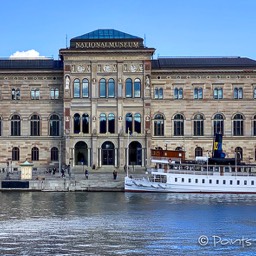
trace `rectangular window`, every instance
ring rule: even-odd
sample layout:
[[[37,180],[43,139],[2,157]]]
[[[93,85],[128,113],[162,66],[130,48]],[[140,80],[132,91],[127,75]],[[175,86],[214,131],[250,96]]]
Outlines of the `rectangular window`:
[[[210,178],[209,183],[210,184],[212,184],[212,180]]]
[[[182,178],[182,182],[184,182],[184,178]]]
[[[245,179],[244,184],[245,185],[247,185],[247,181]]]
[[[216,184],[219,184],[219,180],[216,180]]]
[[[251,181],[251,185],[254,185],[254,181]]]
[[[202,183],[205,183],[205,181],[206,180],[202,179]]]
[[[232,179],[231,181],[230,179],[230,185],[234,184],[233,183]]]
[[[175,178],[175,182],[179,181],[177,180],[179,179]]]
[[[198,179],[195,179],[195,183],[198,183]]]
[[[240,185],[240,181],[238,179],[237,181],[237,185]]]
[[[223,179],[223,185],[227,184],[226,183],[225,179],[224,181]]]
[[[188,182],[191,183],[191,179],[189,177]]]

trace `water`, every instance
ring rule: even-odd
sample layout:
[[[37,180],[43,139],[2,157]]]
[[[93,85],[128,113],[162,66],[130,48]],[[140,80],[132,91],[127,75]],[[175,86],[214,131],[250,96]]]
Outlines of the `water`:
[[[0,255],[127,255],[164,255],[255,255],[256,245],[256,195],[167,194],[119,193],[101,193],[93,192],[89,193],[83,192],[79,193],[51,192],[47,193],[39,192],[1,192],[0,197]]]

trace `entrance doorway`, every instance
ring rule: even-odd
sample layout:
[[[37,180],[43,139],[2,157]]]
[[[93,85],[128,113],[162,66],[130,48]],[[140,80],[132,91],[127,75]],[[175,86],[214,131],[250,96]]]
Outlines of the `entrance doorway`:
[[[86,143],[82,141],[78,142],[77,142],[75,146],[75,165],[87,165],[88,167],[88,147]]]
[[[138,165],[142,166],[142,147],[140,143],[136,141],[134,141],[129,144],[129,165]]]
[[[101,150],[102,154],[101,157],[102,161],[102,165],[114,165],[115,163],[115,148],[113,143],[108,141],[102,144]]]

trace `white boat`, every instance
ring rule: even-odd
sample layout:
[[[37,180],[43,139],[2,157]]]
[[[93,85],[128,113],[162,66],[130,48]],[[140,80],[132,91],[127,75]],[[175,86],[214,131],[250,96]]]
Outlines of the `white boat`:
[[[247,194],[256,193],[256,166],[242,165],[235,166],[227,165],[218,165],[192,164],[170,164],[168,169],[154,169],[148,170],[148,174],[141,178],[125,177],[125,192],[156,192],[191,193],[249,193]]]

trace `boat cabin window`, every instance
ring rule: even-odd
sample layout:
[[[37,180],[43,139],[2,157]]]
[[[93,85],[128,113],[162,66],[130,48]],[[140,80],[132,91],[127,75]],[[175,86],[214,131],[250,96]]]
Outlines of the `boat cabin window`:
[[[226,180],[223,180],[223,184],[225,185],[226,184]]]
[[[182,178],[182,182],[184,182],[184,178]]]
[[[191,179],[189,177],[188,182],[191,183]]]
[[[212,180],[210,178],[209,183],[210,184],[212,184]]]
[[[224,172],[230,172],[230,168],[226,166],[224,169]]]
[[[179,179],[175,178],[175,182],[179,181],[177,180]]]
[[[205,181],[206,180],[202,179],[202,183],[205,183]]]
[[[219,184],[219,180],[216,180],[216,184]]]
[[[240,185],[240,181],[238,179],[237,181],[237,185]]]
[[[230,180],[230,184],[231,186],[233,181],[231,180]]]
[[[251,181],[251,185],[254,185],[254,181]]]
[[[244,184],[245,185],[247,185],[247,181],[245,179]]]
[[[155,175],[155,182],[166,183],[167,182],[167,178],[166,175]]]
[[[198,183],[198,179],[195,179],[195,183]]]

